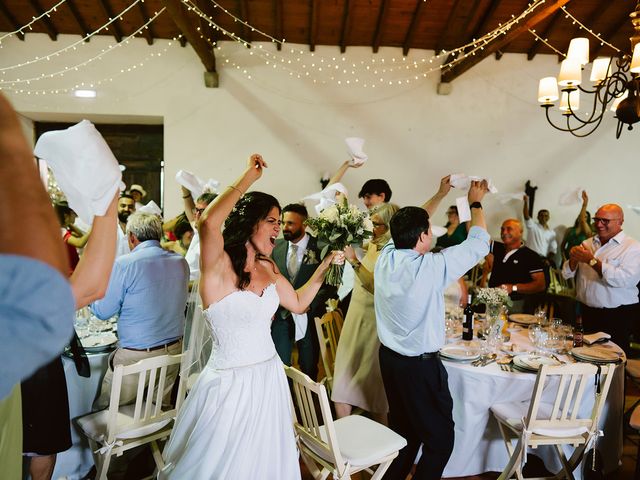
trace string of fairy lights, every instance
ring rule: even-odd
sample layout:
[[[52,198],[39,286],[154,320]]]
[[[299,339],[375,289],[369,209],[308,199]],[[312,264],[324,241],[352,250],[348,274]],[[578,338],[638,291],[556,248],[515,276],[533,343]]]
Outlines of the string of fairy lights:
[[[45,17],[50,17],[52,12],[56,12],[58,7],[66,2],[66,0],[60,0],[59,2],[47,10],[37,17],[33,17],[31,21],[18,29],[0,36],[0,45],[4,39],[11,36],[26,33],[27,30],[32,31],[32,25],[41,19]]]
[[[356,85],[366,88],[378,85],[401,85],[420,80],[435,72],[452,68],[464,59],[476,54],[501,35],[506,35],[511,28],[543,4],[547,0],[533,0],[520,15],[511,15],[510,19],[484,35],[452,50],[438,52],[434,55],[411,60],[404,56],[390,59],[380,58],[351,62],[344,56],[325,57],[301,48],[284,48],[286,42],[254,27],[214,0],[209,0],[213,8],[219,10],[256,35],[264,37],[265,41],[281,48],[277,51],[271,51],[259,42],[251,43],[221,26],[191,0],[181,0],[189,12],[195,14],[210,27],[245,48],[231,51],[229,56],[220,44],[207,37],[199,26],[200,36],[213,47],[224,65],[239,71],[249,79],[254,79],[249,67],[236,58],[243,52],[260,59],[265,66],[281,69],[291,77],[310,80],[314,83],[333,83],[339,85]],[[106,29],[112,23],[121,17],[142,0],[135,0],[130,5],[99,28],[83,37],[78,41],[49,54],[35,57],[27,61],[0,68],[0,89],[35,95],[58,93],[65,93],[85,85],[99,85],[111,81],[118,76],[142,67],[149,59],[163,55],[174,42],[169,42],[163,52],[150,54],[142,60],[120,70],[117,74],[92,82],[83,82],[72,87],[35,90],[17,86],[23,84],[31,86],[32,82],[63,76],[72,72],[76,72],[120,47],[149,26],[165,9],[160,10],[142,26],[119,43],[111,44],[96,55],[84,61],[51,73],[43,73],[27,78],[3,79],[7,72],[48,60],[68,52],[76,51],[80,46],[86,45],[86,40]],[[30,30],[33,23],[56,12],[58,7],[67,0],[60,0],[57,4],[22,27],[0,37],[0,49],[5,38]],[[566,8],[562,7],[566,17],[601,42],[619,52],[621,51],[575,18]],[[559,55],[563,53],[537,34],[534,30],[528,29],[533,36]],[[370,79],[372,73],[376,78]]]

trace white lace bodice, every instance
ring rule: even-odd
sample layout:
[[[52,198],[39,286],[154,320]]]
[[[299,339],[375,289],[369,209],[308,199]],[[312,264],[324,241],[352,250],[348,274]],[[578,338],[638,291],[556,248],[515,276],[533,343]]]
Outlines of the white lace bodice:
[[[261,297],[248,290],[238,290],[226,296],[216,303],[209,306],[204,312],[205,317],[212,327],[212,334],[213,346],[208,365],[216,369],[224,369],[240,367],[254,364],[265,361],[273,357],[276,353],[271,334],[271,324],[272,318],[279,304],[279,299],[274,282],[264,289]]]

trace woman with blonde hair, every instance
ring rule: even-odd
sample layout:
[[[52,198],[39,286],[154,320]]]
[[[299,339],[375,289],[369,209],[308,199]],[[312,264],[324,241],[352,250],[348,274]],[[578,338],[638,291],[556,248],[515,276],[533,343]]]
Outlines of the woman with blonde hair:
[[[338,345],[335,364],[332,396],[338,417],[343,417],[351,414],[353,405],[371,413],[376,421],[386,424],[388,405],[379,366],[378,353],[380,343],[378,339],[374,307],[374,281],[373,276],[374,266],[380,250],[390,239],[389,221],[399,208],[396,204],[385,203],[372,208],[371,219],[373,223],[373,237],[361,262],[357,258],[354,250],[350,247],[345,248],[345,256],[355,270],[355,280],[352,298]]]

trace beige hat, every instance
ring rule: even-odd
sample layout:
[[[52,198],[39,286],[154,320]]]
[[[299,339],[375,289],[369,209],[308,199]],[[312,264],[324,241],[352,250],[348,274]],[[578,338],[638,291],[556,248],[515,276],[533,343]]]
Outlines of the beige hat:
[[[137,184],[134,184],[130,186],[129,190],[130,192],[135,190],[136,191],[140,192],[142,195],[142,197],[144,197],[148,194],[147,193],[143,188],[143,187]]]

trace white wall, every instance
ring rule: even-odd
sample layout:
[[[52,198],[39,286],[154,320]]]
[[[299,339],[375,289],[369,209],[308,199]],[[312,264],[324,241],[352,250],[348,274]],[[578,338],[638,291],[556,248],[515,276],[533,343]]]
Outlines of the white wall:
[[[584,187],[589,192],[591,213],[604,202],[639,205],[637,153],[640,145],[640,127],[615,139],[615,120],[609,116],[591,137],[579,140],[549,127],[536,100],[538,78],[556,74],[559,67],[554,56],[537,56],[531,63],[522,55],[505,55],[499,62],[490,57],[455,81],[451,96],[436,95],[437,72],[415,81],[413,73],[425,71],[427,67],[382,74],[381,67],[402,64],[400,49],[385,48],[373,56],[369,48],[348,47],[344,62],[336,47],[319,47],[313,57],[304,46],[302,55],[289,53],[288,46],[279,54],[267,43],[263,50],[284,59],[286,67],[303,73],[301,80],[284,69],[266,65],[258,49],[247,50],[226,42],[217,53],[220,89],[204,88],[203,68],[193,50],[158,40],[152,47],[138,39],[63,77],[32,82],[23,89],[50,89],[71,87],[78,83],[116,77],[98,87],[97,99],[77,99],[68,94],[28,94],[15,91],[6,92],[18,111],[31,119],[78,118],[97,114],[138,121],[164,119],[165,131],[166,210],[169,215],[179,212],[181,200],[173,177],[178,169],[192,170],[202,177],[214,177],[226,185],[239,174],[249,153],[262,152],[270,167],[256,188],[275,194],[284,205],[319,189],[319,179],[325,171],[333,171],[345,158],[344,136],[363,136],[366,140],[365,150],[371,159],[362,169],[350,170],[343,180],[354,196],[367,178],[387,178],[394,192],[392,199],[402,205],[420,203],[433,193],[441,176],[457,171],[490,176],[501,192],[521,191],[527,178],[539,186],[535,207],[551,209],[551,225],[572,224],[580,206],[559,207],[558,198],[567,188]],[[51,42],[46,35],[28,34],[24,43],[11,38],[3,40],[0,68],[49,54],[80,38],[75,36],[61,36],[59,42]],[[73,55],[63,55],[23,68],[4,72],[3,81],[49,73],[91,58],[114,42],[112,38],[100,37],[80,46]],[[521,202],[504,206],[490,197],[484,202],[494,237],[503,218],[520,214]],[[342,76],[342,86],[327,78],[328,68],[304,77],[312,62],[320,66],[320,60],[356,71],[357,76]],[[640,217],[627,208],[626,230],[640,239]],[[432,52],[412,51],[406,64],[432,56]],[[401,85],[377,81],[388,77],[412,80]],[[444,207],[438,214],[438,223],[445,222]],[[363,83],[375,83],[377,88],[362,88]],[[452,203],[456,195],[452,193],[445,203]],[[125,71],[134,64],[139,66],[130,72]]]

